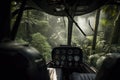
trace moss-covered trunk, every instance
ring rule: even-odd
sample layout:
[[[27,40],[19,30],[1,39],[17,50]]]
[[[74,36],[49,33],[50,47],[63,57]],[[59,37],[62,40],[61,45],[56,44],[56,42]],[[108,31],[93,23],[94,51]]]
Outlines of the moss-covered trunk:
[[[120,11],[116,19],[114,28],[112,34],[110,43],[113,44],[118,44],[120,39],[119,40],[120,36]]]

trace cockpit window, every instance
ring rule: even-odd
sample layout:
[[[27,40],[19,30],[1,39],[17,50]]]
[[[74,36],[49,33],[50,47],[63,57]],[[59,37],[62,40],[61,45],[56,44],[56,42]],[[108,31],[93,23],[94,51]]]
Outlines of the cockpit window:
[[[112,6],[114,5],[110,6],[105,6],[100,9],[100,13],[99,17],[95,17],[98,15],[96,13],[98,10],[91,12],[91,13],[79,16],[75,16],[74,19],[84,33],[84,34],[81,32],[75,24],[73,24],[72,41],[72,46],[76,46],[81,48],[83,51],[83,53],[84,61],[97,68],[99,68],[100,64],[101,64],[103,59],[105,59],[107,53],[120,53],[120,31],[119,24],[120,16],[119,7],[117,6]],[[16,41],[19,42],[31,45],[39,50],[40,52],[45,58],[47,62],[51,60],[51,52],[53,48],[62,45],[67,45],[68,29],[68,21],[67,17],[63,17],[50,15],[41,11],[33,10],[27,10],[25,11],[17,34]],[[96,23],[98,23],[98,29],[96,30]],[[95,50],[93,50],[93,45],[95,42]],[[96,36],[96,40],[94,40],[94,37]],[[93,33],[97,32],[96,35]]]
[[[44,56],[47,61],[50,61],[51,59],[51,51],[53,47],[54,49],[54,47],[62,45],[66,45],[67,41],[67,19],[66,17],[62,17],[50,15],[41,11],[35,10],[27,10],[29,11],[24,11],[24,14],[22,19],[21,24],[18,31],[16,39],[17,42],[28,44],[38,49],[43,56]]]

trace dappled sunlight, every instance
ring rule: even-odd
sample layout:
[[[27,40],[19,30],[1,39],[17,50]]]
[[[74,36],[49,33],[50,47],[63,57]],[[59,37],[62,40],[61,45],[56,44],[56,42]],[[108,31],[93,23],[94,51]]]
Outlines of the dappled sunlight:
[[[84,18],[84,17],[78,17],[78,20],[77,21],[82,30],[86,33],[86,35],[92,35],[94,32],[91,30],[94,29],[94,26],[93,25],[95,25],[95,22],[93,22],[93,21],[95,21],[95,19],[92,19],[92,18],[91,19],[89,18],[89,20],[88,19],[86,20],[86,17]],[[89,20],[92,21],[92,22],[91,21],[89,26]],[[90,25],[91,25],[91,28],[90,28]],[[94,18],[95,18],[95,17]],[[91,29],[92,28],[92,29]]]

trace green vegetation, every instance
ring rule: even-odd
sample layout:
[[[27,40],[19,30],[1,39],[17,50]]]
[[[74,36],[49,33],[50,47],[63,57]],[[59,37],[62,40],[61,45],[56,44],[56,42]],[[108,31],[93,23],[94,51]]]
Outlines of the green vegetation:
[[[59,17],[57,18],[52,17],[54,16],[49,16],[46,14],[42,12],[35,10],[26,10],[28,11],[24,11],[24,12],[21,23],[19,27],[19,28],[16,38],[16,42],[18,42],[22,44],[28,44],[36,48],[40,53],[41,54],[43,55],[47,62],[51,60],[51,52],[52,48],[55,48],[53,47],[58,46],[63,42],[65,43],[65,36],[61,36],[64,35],[65,31],[64,27],[62,30],[63,25],[60,24],[63,22],[57,22],[59,21]],[[14,24],[15,18],[15,16],[12,20],[12,25]],[[14,9],[16,8],[13,8],[13,12],[15,11]],[[17,4],[16,7],[18,7]],[[62,20],[61,18],[60,20]],[[58,28],[59,26],[59,30]]]
[[[66,45],[67,41],[67,23],[66,25],[67,21],[66,18],[55,16],[49,15],[39,11],[35,10],[27,10],[29,11],[24,11],[23,17],[20,25],[19,30],[17,34],[16,41],[24,44],[28,44],[34,47],[43,55],[47,62],[50,61],[51,57],[51,51],[54,47],[62,45]],[[95,51],[94,50],[95,54],[94,55],[92,49],[93,43],[93,35],[94,32],[91,33],[92,35],[84,36],[80,33],[80,31],[75,28],[73,30],[72,41],[72,45],[75,46],[81,47],[83,51],[85,56],[84,56],[85,61],[97,68],[99,68],[105,58],[108,53],[113,52],[118,52],[118,51],[120,48],[120,33],[119,35],[120,31],[119,23],[120,19],[118,8],[117,6],[105,6],[101,9],[100,22],[98,28],[97,35]],[[18,7],[15,2],[14,4],[13,11]],[[86,21],[90,16],[94,16],[95,18],[94,13],[91,15],[86,17]],[[14,19],[13,17],[12,23],[14,23]],[[87,24],[89,23],[84,23]],[[86,27],[85,25],[84,27]],[[116,21],[118,22],[115,22]]]
[[[31,45],[37,49],[37,51],[38,49],[40,53],[44,56],[47,61],[50,60],[51,54],[50,55],[51,51],[51,47],[47,41],[46,37],[39,33],[34,33],[36,34],[32,34],[32,38]]]
[[[117,6],[113,6],[114,5],[110,6],[104,6],[101,10],[100,25],[98,26],[99,28],[97,38],[96,45],[95,54],[93,54],[89,51],[92,49],[88,49],[90,48],[88,46],[86,50],[90,50],[88,51],[86,52],[91,53],[91,54],[88,55],[89,57],[88,61],[86,62],[88,62],[93,66],[97,68],[99,68],[102,63],[102,62],[105,58],[108,53],[119,53],[120,51],[119,52],[120,48],[120,28],[119,24],[120,26],[119,19],[120,21],[119,11]],[[92,43],[91,40],[93,38],[88,38],[89,42]],[[91,45],[90,45],[91,47],[93,46]]]

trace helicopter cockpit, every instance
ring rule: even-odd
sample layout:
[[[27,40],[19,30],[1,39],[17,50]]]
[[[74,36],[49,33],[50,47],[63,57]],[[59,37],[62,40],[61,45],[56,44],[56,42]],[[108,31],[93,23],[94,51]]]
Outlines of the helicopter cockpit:
[[[14,80],[71,80],[97,80],[96,75],[100,68],[99,64],[101,64],[105,57],[112,47],[115,43],[115,50],[112,52],[119,53],[120,36],[119,31],[120,33],[120,27],[113,27],[111,30],[111,26],[119,26],[120,13],[119,9],[120,1],[118,0],[61,0],[5,0],[0,3],[0,10],[4,12],[0,12],[0,27],[1,25],[0,34],[0,72],[2,75],[0,79],[7,80],[7,78]],[[116,5],[114,6],[106,6],[102,12],[101,8],[106,5]],[[109,12],[108,15],[100,16],[106,13],[104,11]],[[109,33],[113,33],[110,35],[114,35],[111,39]],[[101,19],[101,25],[98,24],[100,23],[99,19]],[[114,10],[108,10],[108,8]],[[9,77],[3,77],[7,75]],[[95,53],[99,52],[98,55]],[[36,49],[32,47],[37,47]],[[99,31],[98,29],[100,25]],[[98,48],[96,51],[96,47]],[[82,16],[82,18],[79,17]],[[107,20],[104,19],[107,18]],[[102,37],[105,36],[105,38]]]

